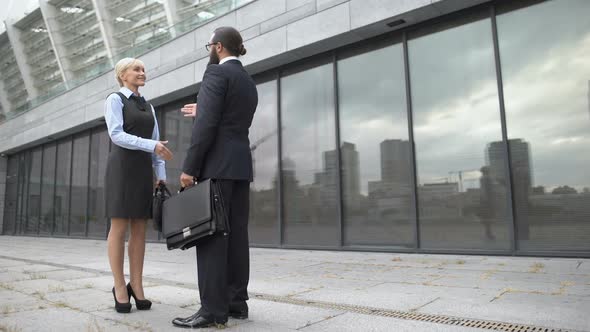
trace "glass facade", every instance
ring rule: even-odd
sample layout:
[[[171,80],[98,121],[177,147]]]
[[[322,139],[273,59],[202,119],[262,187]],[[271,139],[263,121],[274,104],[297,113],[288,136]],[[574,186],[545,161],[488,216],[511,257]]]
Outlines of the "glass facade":
[[[585,14],[590,12],[590,2],[582,0],[568,1],[551,1],[524,8],[501,8],[497,18],[499,47],[505,98],[506,118],[513,186],[513,191],[518,247],[524,250],[553,251],[569,250],[590,251],[590,172],[588,167],[590,162],[590,29],[590,22]],[[551,25],[542,24],[551,18]]]
[[[501,117],[496,79],[495,63],[491,19],[487,17],[470,17],[465,21],[445,23],[411,33],[408,45],[414,131],[421,244],[423,248],[440,249],[510,249],[509,231],[510,219],[507,195],[507,170],[503,153],[496,153],[503,148]]]
[[[279,192],[278,187],[279,183],[278,143],[278,115],[277,111],[278,95],[278,85],[276,79],[257,85],[259,102],[249,135],[253,160],[254,180],[250,187],[250,218],[249,233],[250,241],[262,245],[280,245],[279,212]]]
[[[486,252],[516,254],[590,255],[590,154],[590,64],[590,22],[583,15],[590,11],[590,3],[582,0],[504,2],[487,5],[330,52],[258,75],[259,106],[250,132],[255,177],[251,187],[250,243],[260,246],[435,252]],[[3,234],[105,238],[109,226],[104,214],[104,174],[110,141],[103,126],[9,156]],[[181,106],[194,101],[194,96],[157,107],[161,133],[176,157],[166,165],[170,188],[176,192],[185,152],[190,142],[192,122],[180,113]],[[162,240],[149,226],[148,239]]]
[[[283,237],[286,245],[338,246],[340,239],[338,219],[339,207],[338,184],[338,157],[336,149],[333,64],[327,63],[310,68],[306,65],[302,68],[297,68],[295,73],[289,73],[280,79],[281,89],[281,102],[282,168],[283,212],[284,224]]]
[[[341,174],[342,192],[344,245],[353,246],[375,245],[375,246],[411,248],[415,246],[415,222],[414,187],[412,177],[412,158],[409,140],[403,46],[399,41],[393,45],[377,49],[373,47],[356,50],[351,54],[345,54],[337,61],[339,109]]]

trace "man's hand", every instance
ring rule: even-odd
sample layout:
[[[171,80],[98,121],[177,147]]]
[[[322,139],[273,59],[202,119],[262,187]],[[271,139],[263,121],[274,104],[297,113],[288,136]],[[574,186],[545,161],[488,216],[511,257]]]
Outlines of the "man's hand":
[[[186,104],[182,109],[181,107],[181,111],[184,115],[184,117],[196,117],[197,113],[197,104],[195,103],[191,103],[193,104]]]
[[[193,185],[194,185],[194,177],[183,172],[180,177],[180,183],[181,187],[183,187],[187,188]]]
[[[155,184],[154,188],[158,187],[161,184],[165,185],[166,183],[166,181],[164,180],[157,180],[155,183]]]
[[[167,161],[171,160],[173,156],[172,152],[164,145],[168,143],[168,141],[159,141],[156,145],[155,150],[154,148],[154,153],[163,159]]]

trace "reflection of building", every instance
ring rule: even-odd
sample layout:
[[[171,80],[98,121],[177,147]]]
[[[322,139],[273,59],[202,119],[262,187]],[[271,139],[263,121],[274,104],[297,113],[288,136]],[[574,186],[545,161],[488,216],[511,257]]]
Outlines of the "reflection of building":
[[[521,139],[509,139],[509,145],[513,175],[513,182],[523,189],[529,194],[532,190],[532,174],[529,144]],[[488,145],[486,158],[489,164],[490,173],[490,177],[498,181],[503,181],[506,177],[506,169],[504,149],[504,142],[493,142]]]
[[[461,199],[459,193],[459,184],[456,182],[447,182],[445,183],[428,183],[418,187],[418,193],[421,199],[420,210],[420,216],[424,219],[445,219],[459,217],[461,214]]]
[[[529,143],[521,139],[510,139],[508,142],[511,161],[513,198],[516,203],[515,217],[518,225],[518,235],[520,239],[527,239],[529,234],[528,220],[530,208],[530,201],[529,197],[533,192],[531,161]],[[489,144],[487,157],[490,165],[490,176],[494,182],[503,178],[502,174],[505,174],[505,160],[503,156],[504,146],[504,142],[493,142]]]
[[[370,181],[368,185],[369,197],[378,198],[408,195],[412,181],[411,180],[410,145],[409,141],[394,139],[388,139],[380,143],[381,167],[381,181]]]
[[[407,141],[396,139],[384,140],[380,145],[381,155],[381,177],[383,181],[390,182],[406,183],[410,177],[409,157],[411,156],[410,151],[410,143]]]
[[[380,142],[380,151],[381,181],[369,181],[368,186],[368,195],[371,202],[371,207],[376,214],[377,220],[387,214],[392,220],[405,220],[411,213],[412,182],[410,172],[411,167],[410,160],[411,157],[409,141],[394,139],[388,139]]]
[[[346,142],[343,142],[341,148],[342,189],[345,204],[350,208],[357,209],[360,207],[360,167],[359,154],[354,144]]]
[[[343,142],[340,152],[341,156],[342,182],[343,198],[349,208],[358,208],[360,205],[360,166],[359,155],[354,144],[346,142]],[[338,192],[338,154],[336,150],[332,150],[323,152],[323,171],[315,174],[314,184],[321,186],[319,187],[325,198],[335,201],[340,200],[337,196]]]

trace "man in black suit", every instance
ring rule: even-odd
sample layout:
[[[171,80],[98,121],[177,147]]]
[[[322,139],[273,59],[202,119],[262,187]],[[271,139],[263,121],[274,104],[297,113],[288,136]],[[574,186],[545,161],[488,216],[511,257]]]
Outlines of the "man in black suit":
[[[225,324],[229,316],[244,319],[248,317],[247,288],[249,277],[249,246],[248,241],[249,187],[253,179],[252,160],[248,135],[258,101],[258,97],[255,83],[243,67],[239,56],[246,54],[241,35],[236,29],[229,27],[217,28],[206,46],[210,53],[210,62],[204,74],[197,99],[198,111],[193,126],[191,141],[184,164],[180,180],[183,187],[192,186],[195,180],[216,179],[220,185],[230,224],[230,231],[228,235],[216,234],[197,246],[198,283],[201,303],[201,309],[191,317],[173,319],[173,324],[180,327],[199,328]]]

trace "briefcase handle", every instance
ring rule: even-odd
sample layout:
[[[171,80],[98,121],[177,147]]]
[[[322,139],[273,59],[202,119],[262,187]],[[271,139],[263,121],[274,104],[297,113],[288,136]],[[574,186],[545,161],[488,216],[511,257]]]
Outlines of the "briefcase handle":
[[[162,192],[163,193],[165,192],[170,198],[171,194],[169,190],[165,184],[160,182],[156,187],[154,190],[154,195],[157,195],[158,192]]]
[[[187,187],[180,187],[179,191],[177,192],[179,193],[183,192]],[[193,177],[193,186],[197,184],[198,182],[197,183],[197,178]]]

